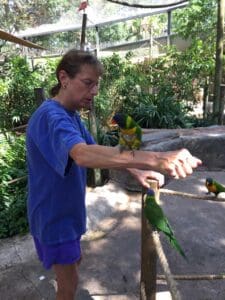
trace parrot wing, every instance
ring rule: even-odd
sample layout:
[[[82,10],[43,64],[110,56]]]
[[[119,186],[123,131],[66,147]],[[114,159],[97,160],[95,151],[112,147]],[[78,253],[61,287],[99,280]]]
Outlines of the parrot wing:
[[[221,184],[216,181],[214,181],[214,184],[216,188],[217,192],[218,193],[225,192],[225,187]]]
[[[145,215],[149,222],[153,227],[155,229],[163,232],[173,248],[177,250],[180,254],[182,256],[186,259],[188,259],[187,258],[184,252],[178,242],[170,225],[168,220],[163,212],[162,208],[158,205],[156,201],[152,199],[150,201],[147,196],[146,198],[145,207]]]
[[[137,124],[136,131],[136,135],[139,140],[142,141],[142,130],[140,126],[138,125]]]
[[[146,217],[150,223],[156,230],[164,232],[166,235],[171,236],[173,233],[171,228],[166,217],[163,212],[162,208],[157,204],[155,200],[150,200],[152,201],[146,201],[145,212]]]

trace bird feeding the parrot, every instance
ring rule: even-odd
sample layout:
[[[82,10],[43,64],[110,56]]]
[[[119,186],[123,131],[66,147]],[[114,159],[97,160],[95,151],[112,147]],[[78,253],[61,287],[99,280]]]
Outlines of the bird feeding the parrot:
[[[208,189],[208,194],[213,193],[217,196],[220,192],[221,193],[225,192],[225,187],[221,184],[212,178],[206,178],[205,184],[207,189]]]
[[[142,142],[142,129],[132,117],[126,114],[118,113],[117,113],[113,116],[112,120],[112,124],[120,126],[119,127],[119,131],[120,129],[119,136],[119,141],[120,153],[124,150],[131,150],[133,155],[134,155],[134,150],[139,150]]]
[[[156,201],[155,194],[153,190],[152,189],[148,189],[145,196],[144,212],[146,218],[154,230],[159,232],[163,232],[168,240],[171,246],[178,251],[179,254],[187,260],[187,258],[185,254],[177,240],[171,227],[168,220],[159,204]]]

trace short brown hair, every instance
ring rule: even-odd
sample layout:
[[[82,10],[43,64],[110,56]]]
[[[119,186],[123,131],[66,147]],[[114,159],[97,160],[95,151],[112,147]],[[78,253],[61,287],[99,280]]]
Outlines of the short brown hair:
[[[59,78],[59,73],[62,69],[63,70],[67,73],[70,78],[74,78],[80,71],[80,70],[83,65],[90,65],[96,68],[96,69],[99,74],[99,76],[102,75],[103,71],[103,67],[100,61],[91,53],[86,51],[74,49],[71,49],[63,56],[58,65],[56,69],[56,75],[58,82],[56,85],[51,88],[50,92],[51,96],[53,96],[57,95],[61,87],[61,84]]]

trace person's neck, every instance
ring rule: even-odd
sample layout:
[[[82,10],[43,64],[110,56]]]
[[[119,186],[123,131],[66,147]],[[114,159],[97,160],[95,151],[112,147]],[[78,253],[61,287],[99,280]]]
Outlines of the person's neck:
[[[70,102],[65,100],[63,97],[58,94],[59,95],[57,95],[51,98],[53,99],[53,100],[57,102],[61,105],[66,109],[70,111],[71,111],[75,112],[76,110],[76,109]]]

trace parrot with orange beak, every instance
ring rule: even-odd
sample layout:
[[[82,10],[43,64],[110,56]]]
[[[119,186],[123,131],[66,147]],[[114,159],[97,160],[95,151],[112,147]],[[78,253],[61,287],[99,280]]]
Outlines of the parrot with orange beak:
[[[112,124],[116,124],[119,126],[120,132],[119,139],[120,153],[124,150],[131,150],[134,156],[134,150],[139,150],[142,142],[142,131],[141,127],[137,124],[132,117],[126,114],[118,113],[117,113],[113,116],[112,120]]]

